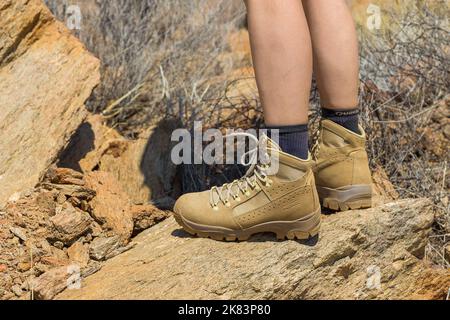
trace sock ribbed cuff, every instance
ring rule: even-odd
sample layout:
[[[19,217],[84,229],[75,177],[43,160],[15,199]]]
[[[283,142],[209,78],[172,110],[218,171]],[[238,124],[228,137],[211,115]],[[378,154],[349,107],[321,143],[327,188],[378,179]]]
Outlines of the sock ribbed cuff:
[[[308,124],[299,124],[301,125],[297,125],[279,126],[266,126],[265,128],[269,130],[279,130],[279,134],[286,133],[305,132],[309,131],[308,130]]]
[[[322,108],[322,118],[330,120],[354,132],[359,134],[359,118],[360,110],[359,108],[349,109],[332,109]]]

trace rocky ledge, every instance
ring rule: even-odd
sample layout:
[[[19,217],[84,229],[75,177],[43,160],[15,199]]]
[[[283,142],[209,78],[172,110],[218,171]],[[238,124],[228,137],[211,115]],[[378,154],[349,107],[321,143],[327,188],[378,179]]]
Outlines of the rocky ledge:
[[[134,248],[106,262],[100,271],[82,281],[80,289],[66,290],[56,298],[63,299],[408,299],[412,298],[427,299],[444,299],[450,284],[450,271],[430,268],[422,259],[433,221],[433,212],[429,201],[423,199],[409,200],[388,203],[372,209],[345,212],[323,216],[323,222],[320,237],[306,242],[288,241],[278,242],[270,235],[255,236],[250,242],[226,243],[192,237],[182,231],[172,218],[165,221],[143,232],[133,240]]]

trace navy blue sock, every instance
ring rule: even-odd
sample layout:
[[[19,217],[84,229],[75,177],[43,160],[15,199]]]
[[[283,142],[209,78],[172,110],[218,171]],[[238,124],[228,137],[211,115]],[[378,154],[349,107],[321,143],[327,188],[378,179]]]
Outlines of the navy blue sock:
[[[265,126],[269,131],[268,133],[270,138],[270,130],[278,129],[279,135],[279,144],[282,150],[287,153],[295,156],[301,159],[308,159],[308,124],[301,124],[303,125],[279,126]]]
[[[328,119],[354,132],[358,134],[360,133],[359,126],[359,115],[360,111],[359,108],[351,109],[330,109],[322,108],[322,119]]]

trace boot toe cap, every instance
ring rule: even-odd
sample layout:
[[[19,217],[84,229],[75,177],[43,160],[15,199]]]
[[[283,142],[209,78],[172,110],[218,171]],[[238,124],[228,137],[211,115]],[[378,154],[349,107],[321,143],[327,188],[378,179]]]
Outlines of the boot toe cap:
[[[175,203],[174,210],[175,214],[184,219],[192,222],[199,223],[205,223],[202,218],[202,214],[205,214],[205,205],[202,193],[191,193],[182,195]]]

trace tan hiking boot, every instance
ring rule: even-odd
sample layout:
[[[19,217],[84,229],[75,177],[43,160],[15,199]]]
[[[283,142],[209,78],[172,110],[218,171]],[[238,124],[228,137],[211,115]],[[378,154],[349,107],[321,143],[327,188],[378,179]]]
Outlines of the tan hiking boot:
[[[244,177],[231,183],[202,192],[186,194],[179,198],[174,207],[176,221],[190,234],[226,241],[247,240],[254,234],[262,232],[270,232],[275,233],[278,239],[307,239],[318,234],[320,223],[320,205],[314,182],[314,176],[312,170],[313,160],[302,160],[281,151],[277,145],[269,140],[267,144],[267,153],[277,152],[278,156],[279,171],[275,174],[270,174],[268,165],[264,165],[259,163],[252,166]]]
[[[314,168],[316,185],[322,206],[334,210],[345,210],[371,207],[372,193],[372,181],[368,163],[368,157],[365,148],[366,137],[363,129],[360,127],[361,134],[357,134],[337,124],[330,120],[322,120],[316,143],[313,149],[313,156],[316,161]]]

